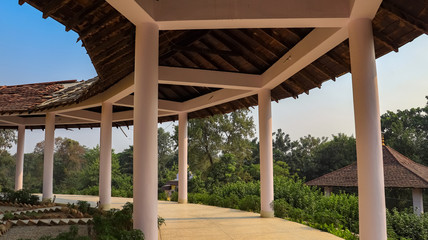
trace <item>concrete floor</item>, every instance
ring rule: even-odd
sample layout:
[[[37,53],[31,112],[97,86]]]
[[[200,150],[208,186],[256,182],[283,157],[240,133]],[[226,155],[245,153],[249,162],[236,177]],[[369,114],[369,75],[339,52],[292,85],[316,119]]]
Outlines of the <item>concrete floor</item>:
[[[275,239],[296,240],[329,240],[342,239],[332,235],[309,227],[304,225],[277,218],[260,218],[259,214],[237,210],[196,204],[178,204],[173,202],[159,201],[158,206],[158,214],[166,220],[166,225],[161,226],[160,239],[165,240],[192,240],[231,239],[236,240],[240,239],[251,240]],[[78,200],[84,200],[90,202],[94,207],[98,200],[98,196],[90,196],[68,195],[56,194],[56,202],[60,203],[75,202]],[[132,202],[132,198],[112,198],[112,206],[118,208],[127,202]]]

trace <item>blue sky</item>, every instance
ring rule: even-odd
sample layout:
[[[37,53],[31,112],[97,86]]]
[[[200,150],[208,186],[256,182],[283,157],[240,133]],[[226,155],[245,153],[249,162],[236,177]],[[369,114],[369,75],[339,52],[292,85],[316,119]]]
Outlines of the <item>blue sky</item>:
[[[15,1],[0,1],[0,85],[11,85],[72,79],[85,80],[94,77],[96,73],[84,48],[81,47],[81,42],[76,43],[78,35],[72,31],[66,32],[65,27],[51,18],[43,19],[41,12],[25,3],[22,7]],[[287,99],[272,103],[273,121],[273,130],[281,128],[294,139],[310,134],[317,137],[328,136],[339,133],[354,134],[354,121],[352,99],[351,75],[347,74],[334,81],[325,82],[321,89],[312,89],[309,95],[303,94],[297,100]],[[426,102],[425,98],[428,94],[428,36],[424,35],[399,49],[399,53],[391,53],[377,60],[378,79],[381,113],[391,110],[404,109],[424,106]],[[99,129],[76,130],[70,131],[56,129],[55,136],[68,137],[74,139],[89,147],[95,147],[99,142]],[[126,136],[118,129],[113,129],[113,147],[116,151],[120,151],[132,144],[132,129],[123,128]],[[33,151],[35,144],[43,139],[44,133],[38,130],[27,131],[25,152]],[[172,130],[175,123],[165,123],[159,126]],[[251,112],[257,124],[257,107]],[[14,147],[11,152],[16,152]]]

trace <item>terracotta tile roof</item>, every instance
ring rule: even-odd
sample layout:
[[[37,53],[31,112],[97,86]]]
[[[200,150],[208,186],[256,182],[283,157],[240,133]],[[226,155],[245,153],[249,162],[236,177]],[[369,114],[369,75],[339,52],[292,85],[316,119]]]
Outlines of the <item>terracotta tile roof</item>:
[[[53,93],[51,98],[41,103],[34,108],[34,110],[43,110],[48,108],[52,108],[60,106],[67,105],[79,102],[82,95],[86,94],[88,88],[94,84],[98,80],[98,76],[93,78],[85,81],[77,82],[72,84],[68,84],[65,88],[59,90]]]
[[[71,80],[51,82],[29,84],[9,86],[0,86],[0,114],[6,114],[28,112],[33,112],[38,110],[50,108],[62,105],[70,104],[76,102],[87,89],[97,78],[86,81],[77,82],[76,80]]]
[[[5,114],[9,113],[30,111],[32,109],[36,106],[51,98],[53,93],[60,90],[64,88],[64,84],[77,82],[75,80],[65,81],[51,82],[30,84],[9,86],[0,86],[0,114]]]
[[[384,178],[385,176],[385,187],[414,188],[428,188],[428,167],[417,163],[409,159],[390,147],[383,145]],[[357,163],[354,163],[345,167],[322,176],[306,183],[307,185],[318,186],[329,186],[352,187],[358,186],[357,177]]]

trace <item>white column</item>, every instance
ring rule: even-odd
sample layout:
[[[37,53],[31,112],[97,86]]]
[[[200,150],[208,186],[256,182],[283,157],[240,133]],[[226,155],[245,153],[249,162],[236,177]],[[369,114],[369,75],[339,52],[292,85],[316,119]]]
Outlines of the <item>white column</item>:
[[[261,217],[274,217],[274,211],[271,204],[274,199],[273,174],[273,163],[272,140],[272,127],[271,104],[271,93],[269,89],[263,89],[258,93],[258,97],[259,125],[260,151],[260,181],[261,203]]]
[[[414,211],[415,214],[420,215],[423,213],[424,213],[423,204],[423,189],[414,188],[413,190],[412,188],[413,207]]]
[[[112,137],[112,103],[108,102],[103,102],[102,105],[101,119],[100,132],[100,152],[99,187],[99,191],[100,207],[104,210],[109,210],[111,202],[111,159]]]
[[[43,193],[42,200],[44,201],[51,200],[53,195],[53,171],[54,145],[55,117],[55,113],[50,112],[46,114],[45,125],[45,134],[44,153],[44,157],[43,180]]]
[[[24,153],[25,133],[25,126],[23,125],[19,125],[18,128],[18,141],[17,145],[16,162],[15,184],[15,191],[21,190],[23,187],[23,177],[24,157]]]
[[[333,187],[324,187],[324,193],[326,197],[327,197],[331,196],[332,190],[333,192]]]
[[[142,230],[147,240],[158,240],[157,214],[158,170],[157,137],[158,105],[158,48],[159,30],[157,24],[149,23],[144,23],[136,26],[136,34],[134,96],[134,164],[133,169],[134,185],[133,189],[134,193],[134,205],[133,210],[134,228]]]
[[[349,23],[349,37],[352,77],[355,121],[358,169],[359,220],[360,238],[364,240],[387,240],[386,227],[386,214],[382,149],[379,105],[376,66],[371,19],[356,19]]]
[[[187,113],[179,113],[179,130],[178,128],[179,136],[179,178],[178,185],[179,183],[178,196],[178,203],[187,203],[187,192],[188,182],[187,184],[188,178],[187,168],[188,148],[188,135],[187,133],[188,117]]]

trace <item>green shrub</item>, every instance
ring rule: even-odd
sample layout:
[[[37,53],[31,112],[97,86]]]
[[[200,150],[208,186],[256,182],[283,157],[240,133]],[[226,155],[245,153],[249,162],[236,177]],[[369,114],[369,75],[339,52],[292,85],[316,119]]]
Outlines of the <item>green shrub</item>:
[[[121,210],[113,209],[103,214],[95,215],[93,219],[94,221],[94,230],[96,234],[96,239],[101,240],[140,240],[144,239],[143,233],[139,230],[133,229],[132,217],[133,209],[133,203],[126,203]],[[164,218],[158,218],[158,226],[164,224]]]
[[[420,216],[414,214],[411,208],[404,211],[400,212],[396,209],[387,212],[388,239],[395,240],[407,239],[418,240],[428,240],[428,214],[423,214]]]
[[[238,205],[240,210],[250,211],[255,212],[260,212],[260,198],[259,196],[249,195],[239,200]]]
[[[89,209],[91,209],[90,204],[86,201],[80,201],[80,199],[77,203],[78,208],[77,206],[77,208],[80,212],[84,213],[88,213],[92,210]]]
[[[165,192],[162,192],[158,193],[158,200],[167,200],[167,196]]]
[[[173,193],[172,191],[171,197],[171,201],[178,201],[178,191],[174,191]]]
[[[35,205],[39,204],[39,200],[38,196],[32,195],[29,191],[24,189],[16,191],[9,189],[5,188],[4,190],[3,188],[3,196],[0,200],[7,202],[12,202]]]

